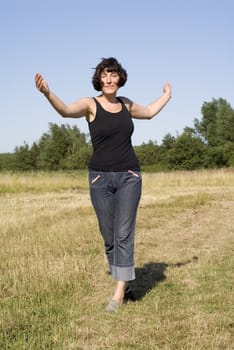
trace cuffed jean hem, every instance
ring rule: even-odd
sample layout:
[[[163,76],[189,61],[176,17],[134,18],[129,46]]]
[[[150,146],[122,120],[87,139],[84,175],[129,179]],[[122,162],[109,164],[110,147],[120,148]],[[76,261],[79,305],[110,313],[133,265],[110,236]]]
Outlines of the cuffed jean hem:
[[[112,276],[113,279],[119,281],[130,281],[135,280],[135,271],[134,266],[124,267],[117,266],[113,265],[110,265],[110,272]]]

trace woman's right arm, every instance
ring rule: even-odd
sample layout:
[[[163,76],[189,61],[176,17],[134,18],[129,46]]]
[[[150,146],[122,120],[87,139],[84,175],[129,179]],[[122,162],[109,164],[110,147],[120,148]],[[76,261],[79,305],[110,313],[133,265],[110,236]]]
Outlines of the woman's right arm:
[[[70,104],[66,104],[50,90],[48,84],[41,74],[37,73],[35,76],[35,83],[38,90],[43,93],[48,100],[52,106],[62,117],[67,118],[77,118],[84,117],[89,118],[91,113],[92,113],[90,106],[90,98],[82,98],[75,102]]]

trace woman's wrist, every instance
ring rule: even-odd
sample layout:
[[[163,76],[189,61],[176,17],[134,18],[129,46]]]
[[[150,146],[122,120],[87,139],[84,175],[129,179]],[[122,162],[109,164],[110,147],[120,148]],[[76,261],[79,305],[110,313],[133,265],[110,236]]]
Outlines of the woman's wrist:
[[[48,88],[44,91],[43,92],[44,96],[47,97],[49,96],[50,92],[49,88]]]

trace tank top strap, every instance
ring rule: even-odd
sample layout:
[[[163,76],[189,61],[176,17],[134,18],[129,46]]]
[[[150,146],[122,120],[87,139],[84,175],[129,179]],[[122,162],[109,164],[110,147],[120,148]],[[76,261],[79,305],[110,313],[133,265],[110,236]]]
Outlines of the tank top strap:
[[[101,105],[95,97],[93,97],[93,99],[95,102],[96,106],[103,107]]]
[[[120,97],[116,97],[117,100],[122,104],[124,104]]]
[[[129,110],[128,109],[125,105],[125,104],[121,98],[120,97],[116,97],[117,99],[122,105],[125,110],[126,111],[130,114]]]

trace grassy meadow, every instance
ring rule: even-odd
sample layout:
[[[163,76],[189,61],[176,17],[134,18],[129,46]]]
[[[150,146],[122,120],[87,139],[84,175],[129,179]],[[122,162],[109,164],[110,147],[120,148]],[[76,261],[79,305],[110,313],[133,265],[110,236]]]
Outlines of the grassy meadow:
[[[99,233],[96,218],[90,202],[86,172],[56,173],[32,173],[20,174],[0,173],[0,350],[99,350],[103,349],[170,350],[234,350],[234,298],[233,287],[234,255],[234,169],[204,171],[143,174],[143,192],[138,214],[135,250],[136,280],[131,284],[137,300],[124,305],[117,313],[107,314],[103,310],[113,289],[114,284],[107,272],[107,266],[103,251],[103,243]]]

